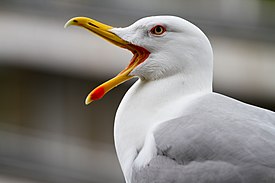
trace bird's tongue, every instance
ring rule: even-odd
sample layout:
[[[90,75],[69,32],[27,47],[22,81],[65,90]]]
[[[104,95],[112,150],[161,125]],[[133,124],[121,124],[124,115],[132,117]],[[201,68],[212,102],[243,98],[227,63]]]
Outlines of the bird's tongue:
[[[104,95],[117,86],[134,77],[135,76],[129,75],[133,69],[143,62],[147,59],[150,53],[150,52],[143,48],[135,45],[129,44],[126,48],[133,52],[134,55],[133,56],[128,66],[123,70],[116,76],[97,87],[89,93],[85,101],[86,104],[88,104],[96,100],[97,100],[101,99]]]

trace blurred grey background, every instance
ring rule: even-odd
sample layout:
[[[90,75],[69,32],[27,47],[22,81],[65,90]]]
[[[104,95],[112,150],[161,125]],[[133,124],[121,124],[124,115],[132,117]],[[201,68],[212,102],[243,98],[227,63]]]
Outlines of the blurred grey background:
[[[86,16],[114,26],[127,26],[143,16],[164,14],[175,15],[183,17],[197,25],[204,31],[209,38],[213,46],[215,58],[214,73],[214,90],[246,102],[275,111],[275,0],[139,0],[0,0],[0,7],[0,183],[75,183],[124,182],[123,177],[115,153],[113,142],[113,121],[116,110],[123,95],[134,81],[126,83],[109,93],[103,99],[88,106],[84,105],[85,97],[94,87],[115,75],[126,66],[131,57],[130,53],[114,46],[78,27],[63,28],[66,21],[75,16]]]

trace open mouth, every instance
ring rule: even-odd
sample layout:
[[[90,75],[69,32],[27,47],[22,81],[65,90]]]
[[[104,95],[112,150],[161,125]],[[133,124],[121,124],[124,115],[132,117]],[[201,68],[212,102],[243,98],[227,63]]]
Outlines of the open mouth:
[[[125,74],[130,74],[131,71],[136,67],[142,63],[147,59],[150,54],[150,52],[144,48],[136,45],[130,44],[125,48],[129,50],[133,53],[133,56],[128,66],[122,71],[119,73],[121,74],[125,72]]]
[[[100,99],[108,92],[115,87],[124,82],[134,77],[134,76],[130,75],[130,74],[136,67],[142,63],[149,57],[150,53],[148,50],[142,47],[132,44],[125,40],[124,40],[112,32],[110,31],[114,27],[99,22],[89,18],[83,17],[77,17],[70,19],[65,25],[65,27],[72,25],[83,27],[112,43],[120,47],[125,48],[129,50],[133,53],[133,56],[128,66],[123,70],[116,76],[97,87],[89,93],[85,101],[86,105],[92,102],[93,101]]]

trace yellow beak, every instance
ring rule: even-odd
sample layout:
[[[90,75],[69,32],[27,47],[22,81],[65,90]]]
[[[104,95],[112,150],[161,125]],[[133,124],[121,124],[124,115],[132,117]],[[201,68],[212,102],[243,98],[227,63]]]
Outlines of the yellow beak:
[[[76,17],[71,19],[65,24],[65,28],[71,25],[75,25],[78,26],[83,27],[112,43],[120,47],[125,48],[131,50],[134,55],[129,65],[115,77],[104,83],[99,86],[89,93],[85,101],[86,105],[96,100],[100,99],[108,92],[115,87],[124,82],[134,77],[129,75],[129,74],[135,67],[141,63],[146,60],[150,53],[145,49],[141,47],[132,44],[122,39],[118,36],[110,31],[113,27],[99,22],[89,18],[83,17]]]

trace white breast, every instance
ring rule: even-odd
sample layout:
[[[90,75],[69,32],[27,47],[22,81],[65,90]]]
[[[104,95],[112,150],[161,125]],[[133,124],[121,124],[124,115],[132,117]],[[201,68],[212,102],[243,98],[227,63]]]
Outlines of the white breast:
[[[154,140],[152,136],[152,130],[161,123],[181,116],[184,109],[193,99],[211,91],[207,90],[195,90],[200,92],[193,93],[185,87],[186,85],[183,78],[178,76],[173,76],[160,80],[147,82],[139,80],[129,89],[118,108],[115,120],[114,133],[116,150],[126,181],[131,175],[131,168],[135,160],[136,166],[141,166],[147,163],[154,155]],[[144,148],[137,158],[137,153],[144,147]]]

